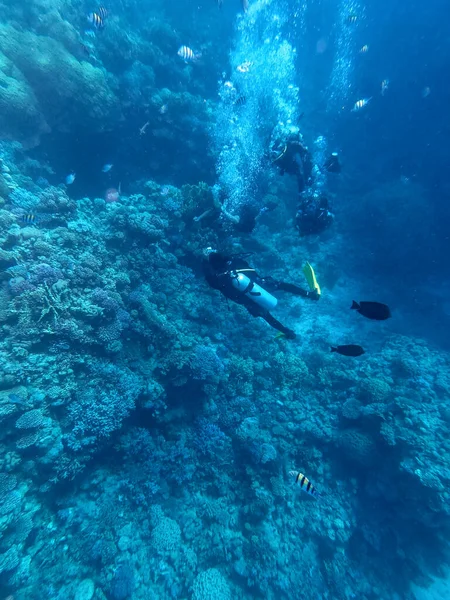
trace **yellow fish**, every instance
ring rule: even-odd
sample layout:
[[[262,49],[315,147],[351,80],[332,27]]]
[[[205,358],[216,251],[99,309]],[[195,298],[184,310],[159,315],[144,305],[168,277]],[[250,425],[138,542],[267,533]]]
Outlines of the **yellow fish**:
[[[295,478],[295,482],[299,484],[302,490],[314,497],[319,498],[321,497],[321,495],[312,484],[311,482],[303,473],[295,471],[289,471],[289,475]]]

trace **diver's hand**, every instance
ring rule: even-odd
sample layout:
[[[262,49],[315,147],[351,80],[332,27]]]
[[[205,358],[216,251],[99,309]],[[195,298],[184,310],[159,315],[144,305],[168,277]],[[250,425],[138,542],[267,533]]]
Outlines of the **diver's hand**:
[[[306,292],[308,293],[307,294],[307,298],[311,299],[312,300],[317,301],[320,299],[320,295],[317,290],[317,289]]]

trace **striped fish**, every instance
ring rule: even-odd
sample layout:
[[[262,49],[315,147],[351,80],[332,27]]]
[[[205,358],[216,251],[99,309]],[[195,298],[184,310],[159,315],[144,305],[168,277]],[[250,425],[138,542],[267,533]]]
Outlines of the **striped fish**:
[[[34,214],[29,213],[27,214],[22,214],[20,218],[23,223],[31,224],[39,221],[39,218]]]
[[[371,98],[364,98],[359,100],[355,103],[355,104],[352,110],[352,112],[357,112],[362,109],[366,107],[369,102],[370,102]]]
[[[98,14],[104,22],[107,17],[108,15],[108,13],[107,9],[102,6],[100,6],[98,10]]]
[[[197,53],[194,53],[192,49],[184,45],[179,48],[177,55],[178,54],[186,63],[191,62],[195,62],[201,55]]]
[[[366,44],[362,46],[359,52],[362,54],[364,54],[368,52],[369,48],[370,47]]]
[[[299,484],[302,490],[303,490],[310,495],[320,499],[321,495],[316,489],[311,482],[303,473],[295,471],[289,471],[289,475],[295,478],[295,482]]]
[[[104,27],[104,21],[100,15],[94,12],[89,14],[87,18],[88,20],[96,29],[100,29]]]

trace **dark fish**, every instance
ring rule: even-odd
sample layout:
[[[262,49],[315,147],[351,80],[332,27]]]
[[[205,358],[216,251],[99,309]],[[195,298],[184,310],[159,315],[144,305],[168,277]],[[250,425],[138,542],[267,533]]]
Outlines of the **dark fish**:
[[[336,347],[331,347],[331,351],[348,357],[356,357],[360,356],[365,353],[364,349],[358,345],[341,345]]]
[[[239,96],[234,103],[237,106],[244,106],[246,103],[246,97],[244,96]]]
[[[362,315],[369,319],[376,320],[385,320],[391,317],[391,312],[389,308],[386,304],[375,302],[366,301],[362,301],[358,304],[357,302],[353,301],[351,308],[358,311]]]
[[[221,9],[223,4],[223,0],[217,0],[219,10],[220,9]]]

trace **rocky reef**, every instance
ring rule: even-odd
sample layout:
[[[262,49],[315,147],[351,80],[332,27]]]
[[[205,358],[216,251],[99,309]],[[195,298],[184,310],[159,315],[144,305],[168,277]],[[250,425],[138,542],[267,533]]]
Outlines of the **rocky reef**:
[[[329,274],[330,257],[340,243],[337,237],[314,254],[318,275],[324,285],[324,298],[314,306],[301,299],[282,303],[281,317],[292,323],[301,340],[293,343],[275,337],[265,323],[253,319],[239,306],[228,307],[219,295],[205,285],[201,272],[202,249],[208,246],[227,248],[229,236],[219,225],[193,219],[213,205],[213,193],[206,184],[177,188],[146,181],[140,192],[109,203],[102,198],[73,199],[64,187],[33,187],[21,169],[21,160],[5,150],[2,165],[10,186],[0,208],[1,263],[0,340],[0,574],[2,590],[19,600],[38,597],[107,599],[190,597],[195,599],[243,597],[300,598],[299,570],[312,598],[393,598],[406,592],[413,568],[419,584],[427,576],[431,546],[436,554],[444,550],[449,507],[447,485],[449,357],[428,347],[423,341],[377,329],[355,320],[338,273]],[[254,265],[282,277],[288,267],[290,279],[299,280],[302,261],[310,251],[290,230],[279,233],[275,219],[259,224],[252,242],[259,245]],[[330,354],[328,344],[356,333],[373,351],[356,361]],[[324,496],[318,501],[297,490],[287,474],[291,468],[305,472]]]

